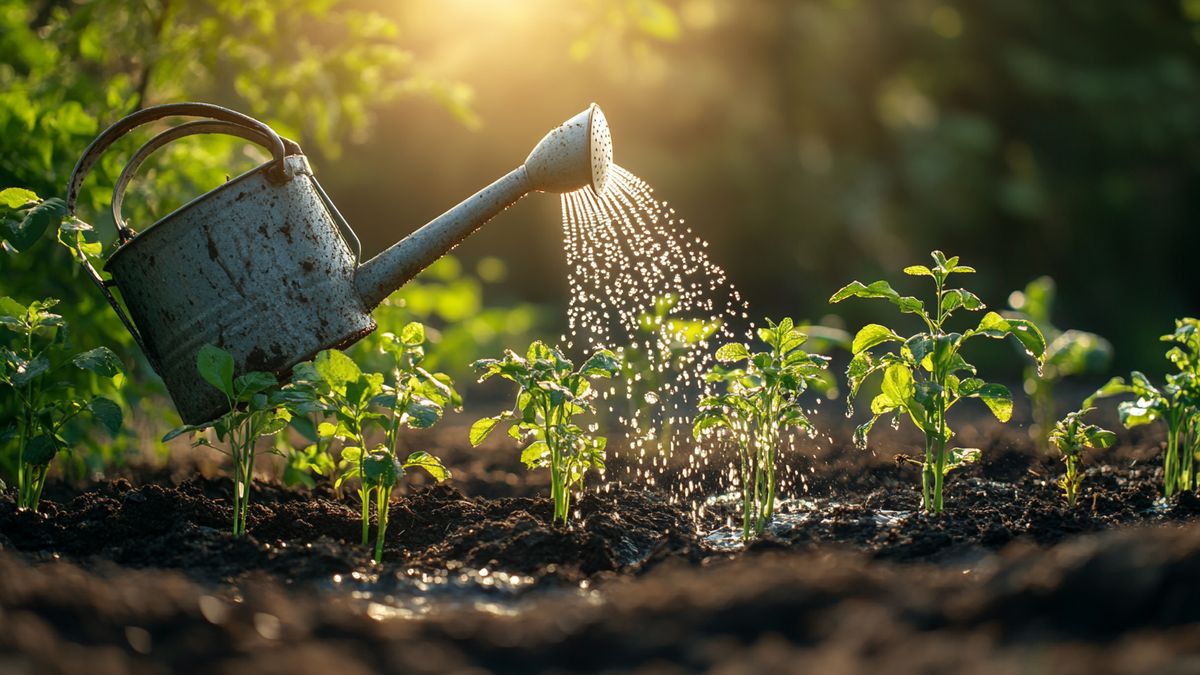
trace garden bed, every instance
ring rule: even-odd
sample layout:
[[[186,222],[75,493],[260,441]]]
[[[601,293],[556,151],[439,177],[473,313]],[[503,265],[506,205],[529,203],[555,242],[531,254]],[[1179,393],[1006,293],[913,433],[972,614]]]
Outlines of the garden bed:
[[[610,472],[611,482],[580,500],[570,529],[551,526],[552,508],[539,486],[514,481],[510,450],[467,451],[438,434],[456,478],[451,486],[417,487],[393,501],[383,564],[375,564],[357,540],[360,526],[356,505],[324,488],[309,492],[256,483],[246,538],[227,534],[232,512],[228,479],[143,471],[83,489],[52,483],[41,513],[18,512],[6,496],[0,506],[6,652],[69,672],[117,672],[162,666],[177,672],[321,670],[319,665],[412,672],[475,666],[514,673],[556,667],[582,671],[647,664],[768,669],[804,663],[825,673],[839,665],[867,668],[904,652],[906,665],[960,669],[985,658],[1001,672],[1020,666],[1022,645],[1041,644],[1043,663],[1067,671],[1087,665],[1130,672],[1175,657],[1200,635],[1185,623],[1199,620],[1200,503],[1190,494],[1166,504],[1159,499],[1158,438],[1127,434],[1116,448],[1091,457],[1080,506],[1066,509],[1056,486],[1060,463],[1037,453],[1020,430],[987,424],[964,432],[984,449],[982,464],[957,471],[948,485],[946,511],[940,518],[920,515],[917,471],[877,448],[874,454],[840,444],[795,460],[805,466],[807,490],[782,505],[776,524],[747,550],[732,547],[723,532],[737,505],[712,504],[699,516],[659,492],[633,487],[619,461]],[[455,484],[488,496],[469,498]],[[1115,659],[1120,644],[1137,647]]]

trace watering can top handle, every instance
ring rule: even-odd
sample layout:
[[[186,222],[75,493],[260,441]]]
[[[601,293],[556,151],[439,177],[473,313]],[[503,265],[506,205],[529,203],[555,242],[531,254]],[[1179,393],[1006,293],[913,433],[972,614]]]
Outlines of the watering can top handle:
[[[271,139],[257,129],[245,126],[241,124],[218,120],[199,120],[172,127],[157,135],[140,147],[128,161],[115,183],[111,203],[112,216],[123,243],[133,235],[122,215],[122,208],[125,191],[139,169],[149,156],[162,147],[174,141],[191,135],[204,134],[221,134],[234,136],[250,141],[270,150]],[[299,146],[283,138],[288,154],[300,154]]]
[[[134,235],[121,215],[124,194],[128,185],[146,159],[157,150],[171,142],[187,136],[201,134],[222,134],[235,136],[266,147],[270,146],[270,138],[255,129],[235,123],[217,120],[201,120],[183,124],[166,130],[151,139],[138,149],[125,166],[115,184],[111,203],[112,215],[123,243]],[[309,175],[320,197],[332,216],[353,253],[356,261],[361,257],[361,245],[358,238],[316,180],[315,176]],[[301,155],[300,147],[290,140],[283,139],[288,154]]]
[[[132,113],[109,127],[93,140],[75,166],[68,185],[66,205],[68,215],[74,215],[81,187],[86,176],[99,158],[114,142],[137,127],[166,117],[179,116],[201,117],[227,122],[251,129],[262,135],[267,141],[266,145],[278,163],[279,171],[283,173],[283,180],[287,179],[286,164],[282,161],[286,153],[284,142],[268,125],[246,115],[217,105],[204,103],[175,103],[155,106]]]

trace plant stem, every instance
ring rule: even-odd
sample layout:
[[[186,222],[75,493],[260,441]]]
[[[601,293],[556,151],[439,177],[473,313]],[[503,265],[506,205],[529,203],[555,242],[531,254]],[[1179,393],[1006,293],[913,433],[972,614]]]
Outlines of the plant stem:
[[[361,540],[364,547],[369,545],[369,530],[371,489],[364,485],[359,488],[360,499],[362,507],[361,522],[362,527]]]
[[[389,516],[390,495],[392,488],[388,487],[381,487],[377,489],[377,532],[374,558],[375,562],[380,562],[382,558],[383,549]]]

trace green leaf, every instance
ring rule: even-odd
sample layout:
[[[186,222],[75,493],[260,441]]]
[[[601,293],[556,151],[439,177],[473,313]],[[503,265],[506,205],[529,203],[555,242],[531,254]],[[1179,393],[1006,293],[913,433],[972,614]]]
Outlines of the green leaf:
[[[1096,399],[1109,397],[1133,392],[1133,388],[1125,382],[1125,379],[1116,375],[1098,389],[1083,402],[1083,408],[1091,408]]]
[[[27,189],[14,187],[0,190],[0,206],[6,207],[13,210],[19,209],[29,204],[38,202],[40,199],[36,193]]]
[[[53,436],[43,434],[31,438],[25,446],[22,457],[23,461],[32,466],[47,466],[53,459],[59,449],[59,444]]]
[[[961,308],[971,311],[976,311],[985,308],[984,303],[973,293],[964,289],[950,289],[943,294],[941,305],[942,312],[947,314]]]
[[[22,363],[17,367],[16,372],[11,379],[12,384],[21,388],[47,372],[50,368],[50,363],[48,359],[45,355],[40,355],[28,362]]]
[[[203,379],[228,397],[233,398],[234,394],[233,385],[234,359],[228,352],[211,344],[206,344],[200,348],[197,357],[197,367]]]
[[[932,277],[934,276],[932,272],[927,266],[921,265],[915,265],[904,268],[903,272],[908,275],[913,276],[925,276]]]
[[[897,334],[885,326],[878,324],[866,324],[856,335],[853,341],[851,349],[852,354],[857,354],[883,343],[904,340]]]
[[[976,448],[951,448],[947,453],[943,471],[943,475],[947,474],[951,471],[979,461],[981,457],[981,451]]]
[[[901,296],[885,281],[878,281],[865,285],[858,281],[853,281],[835,293],[830,299],[830,303],[837,303],[845,299],[853,297],[886,299],[899,307],[902,312],[924,314],[924,304],[916,298],[909,296]]]
[[[983,383],[974,377],[960,383],[959,392],[962,397],[980,398],[986,404],[999,422],[1007,422],[1011,417],[1013,410],[1013,405],[1011,393],[1005,386],[992,383]]]
[[[173,429],[163,436],[162,441],[164,443],[184,434],[199,431],[208,427],[206,425],[202,426],[198,425],[183,425]]]
[[[29,209],[21,221],[12,228],[12,232],[6,239],[19,251],[25,251],[38,241],[49,227],[57,227],[66,213],[65,203],[59,198],[50,198]]]
[[[438,458],[424,451],[417,451],[410,454],[403,464],[404,469],[413,468],[420,468],[426,471],[438,482],[445,481],[451,477],[451,473]]]
[[[278,380],[274,374],[268,372],[254,371],[243,375],[236,378],[233,383],[234,399],[241,401],[247,401],[253,396],[278,387]]]
[[[0,297],[0,317],[10,317],[22,323],[28,311],[28,307],[16,301],[9,296]]]
[[[105,397],[95,397],[89,402],[88,407],[94,418],[108,431],[111,436],[116,436],[120,431],[123,421],[123,412],[118,404]]]
[[[472,446],[478,446],[494,429],[500,423],[501,419],[498,415],[497,417],[489,417],[478,420],[472,424],[469,433],[469,439]]]
[[[79,368],[93,372],[106,377],[114,377],[123,370],[123,365],[115,354],[109,349],[105,347],[99,347],[76,355],[71,361]]]
[[[398,481],[403,472],[402,468],[393,456],[385,450],[379,449],[369,454],[362,462],[362,478],[364,483],[372,487],[383,488],[394,486]]]
[[[545,440],[537,440],[525,448],[521,454],[521,462],[528,468],[537,468],[543,465],[549,459],[549,447]]]
[[[883,392],[897,401],[902,403],[913,397],[913,378],[912,373],[907,366],[898,364],[889,367],[883,373]]]
[[[748,359],[750,358],[750,352],[745,344],[736,342],[722,345],[717,351],[715,357],[717,361],[724,363],[730,363]]]
[[[1020,319],[1007,319],[995,312],[988,312],[980,321],[978,327],[964,336],[979,335],[999,339],[1009,335],[1015,336],[1029,354],[1039,361],[1044,358],[1046,350],[1046,344],[1044,336],[1034,323],[1028,320]]]
[[[621,366],[621,362],[611,351],[605,350],[599,350],[591,355],[581,368],[580,373],[586,377],[613,377],[620,372]]]
[[[320,352],[314,360],[313,365],[317,373],[330,387],[340,390],[346,389],[348,385],[359,380],[363,372],[352,359],[340,350],[331,349]]]
[[[420,322],[410,322],[403,327],[400,334],[400,341],[407,346],[419,346],[425,342],[425,328]]]
[[[417,429],[425,429],[433,426],[440,418],[442,411],[440,407],[428,401],[423,400],[411,401],[405,410],[407,417],[407,423],[409,427]]]
[[[696,417],[693,422],[693,436],[698,439],[706,429],[729,426],[729,418],[718,406],[701,411]]]

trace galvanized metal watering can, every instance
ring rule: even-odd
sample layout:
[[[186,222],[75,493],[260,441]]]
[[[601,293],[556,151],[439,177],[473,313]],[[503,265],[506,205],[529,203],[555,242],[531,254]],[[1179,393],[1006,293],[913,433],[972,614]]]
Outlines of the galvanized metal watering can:
[[[141,125],[170,116],[204,117],[163,131],[136,151],[116,182],[111,206],[121,242],[104,265],[112,278],[106,282],[89,262],[82,263],[162,378],[183,420],[192,425],[216,418],[229,409],[223,395],[198,377],[196,353],[209,342],[233,354],[237,373],[268,370],[281,376],[322,349],[347,347],[377,327],[369,312],[391,293],[500,212],[531,191],[568,192],[588,186],[600,194],[607,179],[613,152],[605,117],[595,104],[548,133],[519,167],[361,265],[359,240],[320,186],[300,148],[259,121],[226,108],[200,102],[161,105],[137,112],[110,126],[89,145],[73,171],[67,194],[68,213],[73,214],[83,180],[104,151],[117,139]],[[231,134],[259,144],[271,151],[272,160],[200,196],[137,234],[120,217],[124,190],[142,162],[157,149],[177,139],[199,133]]]

